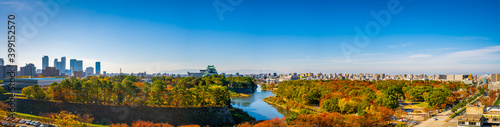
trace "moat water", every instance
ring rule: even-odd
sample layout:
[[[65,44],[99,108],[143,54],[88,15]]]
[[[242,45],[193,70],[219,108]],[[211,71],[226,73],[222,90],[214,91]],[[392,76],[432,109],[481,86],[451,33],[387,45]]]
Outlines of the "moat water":
[[[269,96],[274,96],[274,94],[270,91],[262,91],[261,87],[259,84],[256,92],[248,94],[250,97],[243,98],[237,97],[239,98],[231,98],[231,105],[234,107],[242,109],[247,112],[248,112],[248,114],[256,118],[256,120],[266,120],[271,119],[276,117],[281,118],[291,115],[292,112],[274,105],[271,105],[267,103],[262,100],[263,98],[267,98]]]

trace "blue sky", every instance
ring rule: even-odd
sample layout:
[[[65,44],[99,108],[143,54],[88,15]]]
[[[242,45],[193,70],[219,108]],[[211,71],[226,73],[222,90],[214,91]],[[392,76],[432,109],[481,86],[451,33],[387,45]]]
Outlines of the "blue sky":
[[[297,72],[350,73],[379,73],[398,74],[402,73],[451,74],[471,73],[475,74],[500,73],[500,19],[498,15],[500,2],[492,0],[471,1],[467,0],[449,1],[415,0],[349,0],[345,1],[271,0],[189,0],[147,1],[57,0],[1,0],[0,5],[0,14],[5,17],[9,14],[16,14],[19,34],[17,47],[18,65],[32,63],[41,68],[41,57],[48,54],[51,67],[54,58],[65,56],[69,59],[83,59],[85,67],[94,66],[93,62],[101,61],[102,70],[110,72],[118,72],[121,67],[124,72],[160,72],[183,73],[187,70],[202,69],[209,65],[214,64],[220,72],[232,73],[236,72],[245,73],[274,72],[284,73]],[[376,24],[381,28],[369,27],[369,30],[377,32],[371,36],[366,36],[370,41],[364,45],[356,45],[357,32],[356,27],[366,34],[365,26]],[[370,11],[380,14],[390,14],[390,20],[384,15],[379,17],[386,23],[384,27]],[[223,9],[233,10],[218,13],[214,3]],[[343,51],[347,45],[357,52],[351,53]],[[0,58],[6,58],[7,50],[2,48]],[[6,34],[6,26],[0,26],[0,34]],[[26,29],[30,25],[38,30],[34,33]],[[44,10],[43,6],[49,6],[49,11]],[[54,11],[54,5],[58,6],[58,11]],[[389,10],[399,10],[396,14]],[[44,14],[48,20],[44,22]],[[38,17],[36,22],[32,17]]]

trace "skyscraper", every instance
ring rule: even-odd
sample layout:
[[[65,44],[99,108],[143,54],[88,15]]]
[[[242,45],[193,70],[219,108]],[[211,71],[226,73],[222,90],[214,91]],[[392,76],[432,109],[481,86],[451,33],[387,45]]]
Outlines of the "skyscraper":
[[[96,68],[96,75],[100,75],[100,73],[101,67],[100,62],[96,62],[95,64]]]
[[[66,57],[61,57],[60,70],[61,73],[64,73],[66,69]]]
[[[47,56],[43,56],[42,59],[42,70],[49,66],[49,57]]]
[[[83,61],[81,60],[76,60],[75,63],[75,71],[83,71]]]
[[[4,62],[3,58],[0,58],[0,66],[4,66]]]
[[[54,60],[54,65],[52,65],[56,68],[55,69],[59,70],[60,68],[60,66],[58,65],[60,65],[58,60],[56,57]]]
[[[76,71],[83,71],[83,67],[82,65],[83,61],[81,60],[74,59],[70,59],[70,69],[71,73],[75,72]]]
[[[76,59],[70,59],[70,68],[69,68],[71,73],[73,73],[75,70],[74,66],[75,68]]]

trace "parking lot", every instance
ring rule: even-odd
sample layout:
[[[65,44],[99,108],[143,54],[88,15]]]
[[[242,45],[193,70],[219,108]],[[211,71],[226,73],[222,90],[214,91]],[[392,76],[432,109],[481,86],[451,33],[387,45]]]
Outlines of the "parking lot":
[[[55,126],[43,123],[39,121],[36,121],[27,119],[15,118],[8,117],[3,119],[2,118],[1,122],[0,122],[2,126],[9,127],[55,127]]]

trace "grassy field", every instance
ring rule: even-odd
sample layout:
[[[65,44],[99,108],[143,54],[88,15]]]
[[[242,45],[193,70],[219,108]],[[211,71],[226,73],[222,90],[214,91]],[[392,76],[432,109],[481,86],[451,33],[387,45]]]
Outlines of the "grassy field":
[[[27,119],[31,120],[40,121],[44,121],[48,122],[53,121],[53,119],[45,117],[28,114],[22,113],[15,112],[17,113],[15,113],[17,118]],[[88,123],[82,123],[86,125],[84,126],[91,127],[107,127],[107,125],[103,125]]]
[[[406,100],[402,103],[408,104],[403,107],[406,109],[415,109],[413,110],[418,109],[422,109],[430,106],[425,102],[410,102]]]
[[[424,102],[420,102],[416,104],[415,105],[421,108],[425,108],[429,107],[428,103]]]

